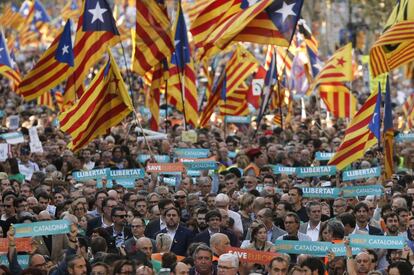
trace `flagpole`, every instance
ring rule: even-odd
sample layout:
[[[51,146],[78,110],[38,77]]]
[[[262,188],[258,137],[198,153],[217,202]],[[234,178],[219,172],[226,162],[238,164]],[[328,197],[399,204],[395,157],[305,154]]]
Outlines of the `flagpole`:
[[[165,79],[165,105],[166,103],[165,112],[165,132],[167,135],[168,131],[168,122],[167,124],[168,120],[168,79]]]
[[[142,136],[143,134],[144,141],[149,151],[151,157],[155,156],[154,155],[150,145],[147,139],[142,125],[140,120],[138,118],[138,114],[134,105],[134,102],[132,102],[133,108],[133,112],[136,121],[141,130]],[[132,92],[132,83],[130,73],[128,69],[128,64],[126,58],[125,51],[123,46],[122,41],[120,41],[122,52],[126,68],[127,79],[130,91]]]
[[[187,118],[185,108],[185,74],[185,69],[184,67],[180,73],[181,81],[181,94],[182,104],[184,119],[184,125],[186,132],[187,130]]]
[[[281,127],[283,130],[283,115],[282,104],[282,100],[280,92],[280,81],[278,77],[277,80],[277,94],[278,92],[277,96],[279,108],[279,113],[280,117]]]

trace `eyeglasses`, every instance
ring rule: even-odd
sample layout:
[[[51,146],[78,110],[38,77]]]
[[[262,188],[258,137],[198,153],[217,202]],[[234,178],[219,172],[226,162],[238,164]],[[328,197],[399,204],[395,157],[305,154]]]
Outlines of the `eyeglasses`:
[[[114,215],[114,217],[122,218],[126,218],[128,216],[126,215]]]
[[[230,270],[235,268],[236,267],[232,267],[226,266],[218,265],[218,269]]]
[[[184,199],[187,197],[185,196],[175,196],[175,199]]]
[[[139,228],[144,227],[144,225],[131,225],[131,228]]]

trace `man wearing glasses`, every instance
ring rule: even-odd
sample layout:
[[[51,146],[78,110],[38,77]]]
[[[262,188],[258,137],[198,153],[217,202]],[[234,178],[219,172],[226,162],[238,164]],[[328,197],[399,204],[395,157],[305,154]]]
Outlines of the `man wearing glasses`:
[[[102,227],[103,228],[109,227],[112,225],[112,221],[111,212],[114,207],[118,205],[117,201],[111,197],[108,197],[103,200],[102,205],[102,215],[93,219],[89,221],[88,220],[87,229],[87,236],[91,236],[92,235],[92,231],[96,228]]]
[[[144,233],[145,229],[145,222],[143,218],[139,217],[136,217],[132,220],[131,225],[131,231],[133,236],[127,240],[125,242],[125,250],[128,256],[136,253],[138,249],[137,248],[137,242],[140,238],[145,237]],[[154,248],[155,246],[155,241],[151,239],[152,245]]]
[[[105,229],[108,233],[113,239],[113,243],[111,240],[111,243],[107,246],[110,248],[115,249],[120,247],[124,245],[125,241],[133,236],[130,229],[126,226],[126,218],[127,214],[124,208],[120,207],[113,207],[111,213],[111,217],[113,222],[112,226],[108,227]]]

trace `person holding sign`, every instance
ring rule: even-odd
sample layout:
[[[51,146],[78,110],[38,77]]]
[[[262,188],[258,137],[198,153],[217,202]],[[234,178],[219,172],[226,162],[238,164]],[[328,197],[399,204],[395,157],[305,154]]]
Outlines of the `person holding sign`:
[[[271,242],[267,241],[267,230],[266,226],[262,223],[259,223],[258,225],[252,228],[250,244],[245,248],[247,249],[251,249],[261,251],[272,252],[276,252],[276,247]],[[249,270],[256,272],[263,272],[265,268],[263,265],[255,264],[246,264],[245,266],[244,264],[244,269]]]

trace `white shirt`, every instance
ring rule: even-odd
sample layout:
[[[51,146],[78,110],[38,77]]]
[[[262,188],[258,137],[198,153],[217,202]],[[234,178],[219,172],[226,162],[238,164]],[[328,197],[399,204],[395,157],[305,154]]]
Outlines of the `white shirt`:
[[[166,230],[168,235],[170,236],[172,241],[173,241],[177,230],[177,228],[176,228],[173,230],[171,230],[167,228]]]
[[[91,161],[90,161],[86,163],[85,163],[83,167],[85,170],[92,170],[95,166],[95,162]]]
[[[319,222],[319,223],[315,228],[311,228],[311,226],[309,222],[308,224],[306,234],[308,236],[313,240],[311,241],[318,241],[319,237],[320,229],[321,222]]]
[[[27,161],[29,162],[25,164],[21,162],[19,162],[18,166],[20,173],[24,175],[25,176],[25,180],[31,180],[31,178],[34,172],[36,171],[40,171],[39,166],[35,163],[31,161]]]
[[[167,227],[164,221],[160,218],[160,230],[162,230],[166,228]]]
[[[228,210],[228,216],[234,220],[234,230],[239,231],[242,235],[243,233],[243,227],[240,214],[231,210]]]

